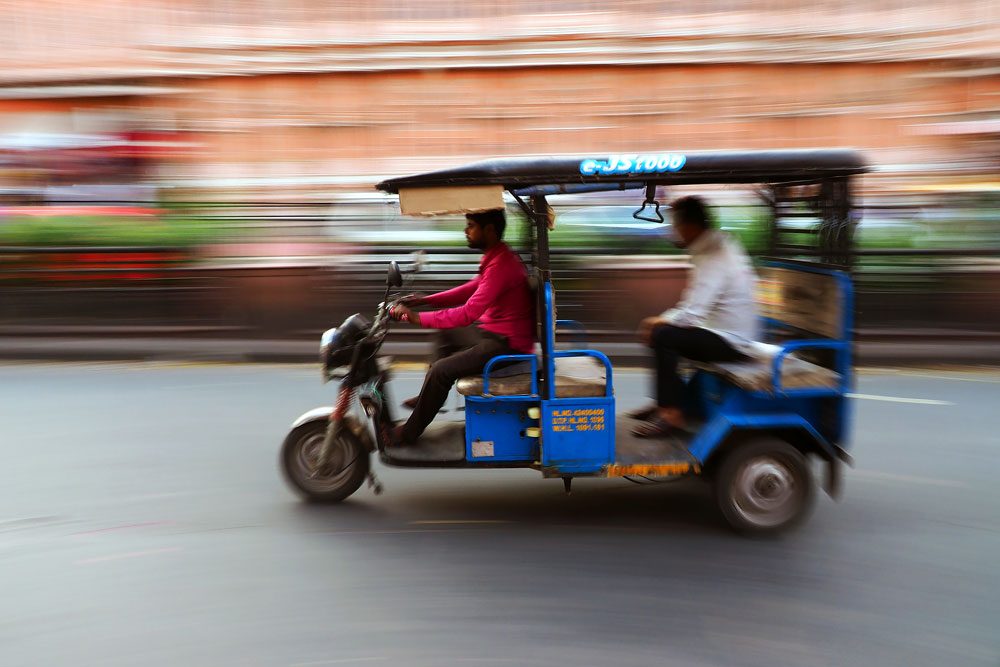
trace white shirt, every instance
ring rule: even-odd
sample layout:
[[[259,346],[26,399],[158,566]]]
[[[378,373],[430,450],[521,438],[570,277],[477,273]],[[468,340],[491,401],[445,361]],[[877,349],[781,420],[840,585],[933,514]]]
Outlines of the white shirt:
[[[754,340],[759,338],[759,325],[754,296],[756,276],[746,253],[738,241],[718,230],[710,229],[703,232],[688,248],[693,269],[680,301],[676,306],[664,312],[660,317],[675,326],[706,328],[719,335],[739,351],[746,352],[752,349]]]

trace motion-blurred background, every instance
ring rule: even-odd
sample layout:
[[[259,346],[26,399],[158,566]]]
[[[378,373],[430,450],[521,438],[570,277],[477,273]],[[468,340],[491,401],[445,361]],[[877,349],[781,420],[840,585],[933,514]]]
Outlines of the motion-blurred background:
[[[0,330],[4,337],[142,335],[309,339],[350,312],[372,309],[387,261],[426,247],[432,266],[412,287],[429,291],[469,276],[478,258],[463,249],[460,219],[408,219],[372,186],[384,178],[497,156],[834,147],[855,147],[875,166],[856,191],[863,218],[857,233],[860,248],[909,252],[861,257],[857,263],[859,335],[894,340],[928,337],[954,341],[988,338],[1000,331],[1000,11],[997,1],[868,0],[864,1],[710,0],[695,2],[563,0],[364,0],[99,0],[4,1],[0,22]],[[630,218],[642,194],[572,198],[561,203],[554,243],[562,316],[575,318],[612,338],[626,337],[640,317],[667,307],[683,283],[685,264],[654,227]],[[749,193],[726,189],[707,193],[720,224],[759,250],[762,210]],[[516,246],[521,234],[514,223],[509,240]]]

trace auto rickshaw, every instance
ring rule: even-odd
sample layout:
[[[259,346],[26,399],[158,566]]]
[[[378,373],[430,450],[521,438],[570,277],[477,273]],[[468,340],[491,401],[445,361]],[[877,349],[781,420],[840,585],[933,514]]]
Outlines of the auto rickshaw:
[[[824,463],[824,488],[833,498],[839,494],[842,464],[850,463],[848,391],[852,385],[853,292],[850,271],[853,230],[859,221],[851,197],[851,178],[868,171],[860,154],[850,150],[829,150],[638,154],[561,158],[503,158],[387,180],[376,188],[399,197],[402,214],[432,215],[504,208],[506,195],[529,219],[539,327],[538,355],[506,355],[492,359],[480,375],[459,379],[456,390],[465,397],[463,419],[432,424],[414,448],[386,448],[395,418],[387,390],[392,367],[377,355],[390,326],[391,290],[402,285],[398,264],[390,264],[385,297],[372,321],[356,314],[324,334],[320,349],[324,380],[340,379],[337,405],[309,411],[296,420],[282,447],[281,462],[286,479],[305,499],[339,502],[368,481],[378,493],[381,488],[370,467],[371,454],[394,467],[481,468],[531,468],[548,478],[561,478],[569,492],[573,477],[701,477],[711,482],[722,514],[735,529],[746,534],[773,534],[801,523],[809,513],[816,493],[810,459]],[[766,334],[749,360],[730,363],[693,363],[687,384],[689,432],[682,436],[642,439],[632,436],[627,420],[617,418],[612,361],[596,348],[557,349],[556,330],[581,326],[555,317],[558,304],[549,263],[550,198],[566,194],[615,190],[642,193],[634,218],[663,222],[656,187],[742,184],[754,186],[769,210],[767,255],[758,262],[758,303]],[[369,423],[350,412],[357,404]]]

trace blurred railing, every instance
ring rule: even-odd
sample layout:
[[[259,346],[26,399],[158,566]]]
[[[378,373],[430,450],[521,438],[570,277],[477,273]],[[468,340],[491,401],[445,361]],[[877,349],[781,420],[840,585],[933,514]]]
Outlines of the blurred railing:
[[[352,254],[242,263],[197,262],[176,263],[177,248],[88,248],[83,250],[0,247],[0,326],[53,328],[54,333],[67,326],[110,327],[187,328],[204,332],[238,332],[247,336],[307,337],[355,312],[371,312],[382,295],[387,264],[392,258],[407,263],[408,248],[357,248]],[[872,254],[924,261],[888,276],[884,272],[856,272],[858,327],[1000,331],[1000,260],[971,264],[957,261],[987,253],[969,249],[958,252],[874,250]],[[595,330],[612,333],[633,330],[641,317],[663,310],[677,299],[686,280],[687,266],[683,259],[559,249],[552,256],[560,317],[576,319]],[[445,289],[474,276],[479,255],[457,248],[427,248],[429,269],[408,279],[407,290],[429,292]]]
[[[394,259],[404,264],[420,244],[428,254],[428,269],[408,278],[410,291],[434,292],[471,278],[477,269],[479,254],[462,246],[442,246],[438,241],[461,242],[460,219],[441,226],[405,219],[378,198],[361,197],[335,204],[303,202],[183,205],[169,210],[156,224],[195,217],[215,230],[213,239],[186,244],[148,245],[0,246],[0,325],[4,330],[61,333],[69,328],[97,332],[120,327],[169,334],[178,330],[266,337],[310,337],[354,312],[371,312],[383,293],[386,264]],[[862,329],[957,330],[1000,333],[1000,259],[993,220],[975,227],[979,247],[884,247],[892,239],[867,237],[867,245],[856,252],[857,325]],[[592,329],[614,337],[632,331],[642,317],[670,306],[683,290],[688,268],[683,254],[665,255],[649,247],[651,235],[639,235],[617,247],[595,244],[582,230],[576,238],[582,245],[554,247],[552,260],[560,317],[579,320]],[[523,230],[514,222],[508,237],[513,247],[523,247]],[[907,237],[896,230],[894,239]]]

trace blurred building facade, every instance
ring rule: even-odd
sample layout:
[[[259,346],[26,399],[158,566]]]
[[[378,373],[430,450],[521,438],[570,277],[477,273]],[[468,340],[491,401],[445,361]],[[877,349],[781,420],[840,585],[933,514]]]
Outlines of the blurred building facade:
[[[366,189],[385,176],[455,164],[487,156],[848,146],[862,149],[882,169],[875,188],[919,187],[931,183],[972,184],[992,180],[1000,169],[1000,5],[994,0],[801,2],[786,0],[708,0],[699,3],[575,0],[471,0],[460,4],[435,0],[268,0],[113,0],[84,4],[63,0],[11,1],[0,12],[0,161],[6,178],[27,178],[26,151],[91,157],[89,172],[104,159],[126,160],[134,178],[172,184],[180,192],[300,197]]]

